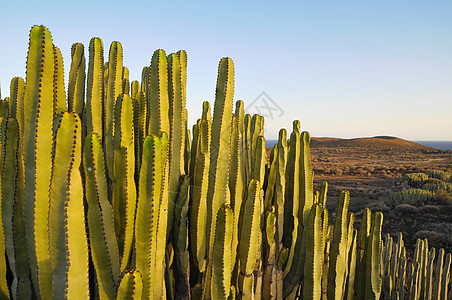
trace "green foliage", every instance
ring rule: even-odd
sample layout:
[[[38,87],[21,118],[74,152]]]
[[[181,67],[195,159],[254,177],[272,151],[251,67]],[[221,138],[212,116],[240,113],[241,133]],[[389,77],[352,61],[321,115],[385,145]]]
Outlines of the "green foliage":
[[[434,196],[433,192],[421,189],[411,189],[392,193],[389,197],[385,202],[388,206],[393,208],[400,204],[404,204],[419,205],[423,204],[427,201],[431,200]]]
[[[406,173],[402,178],[403,181],[407,183],[412,187],[420,188],[423,184],[429,177],[427,174],[423,173]]]
[[[448,181],[452,177],[452,173],[440,170],[434,170],[427,173],[428,177],[431,178],[438,179],[442,181]]]

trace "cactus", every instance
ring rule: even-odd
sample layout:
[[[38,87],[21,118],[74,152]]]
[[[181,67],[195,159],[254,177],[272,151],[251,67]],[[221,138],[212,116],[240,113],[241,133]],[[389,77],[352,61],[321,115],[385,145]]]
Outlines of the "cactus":
[[[101,38],[92,38],[90,42],[89,51],[89,62],[87,83],[86,106],[86,116],[85,114],[87,133],[95,132],[102,140],[104,126],[103,122],[105,113],[104,106],[104,99],[103,56],[103,44]]]
[[[210,296],[214,299],[224,299],[228,298],[231,292],[232,259],[231,254],[233,227],[233,211],[229,204],[223,204],[218,211],[216,221],[213,247],[212,251],[213,253],[211,262],[212,266],[212,274]]]
[[[68,110],[77,113],[81,118],[84,111],[85,87],[85,64],[84,47],[82,43],[76,43],[72,45],[71,53],[72,61],[69,75],[68,98]]]
[[[243,101],[238,101],[233,115],[234,70],[232,60],[227,58],[220,60],[213,117],[208,102],[204,102],[202,116],[193,127],[193,140],[187,127],[186,92],[186,54],[183,50],[168,56],[160,49],[154,53],[150,67],[144,67],[141,80],[129,82],[128,69],[122,65],[122,47],[117,41],[112,43],[108,62],[104,64],[102,42],[98,37],[90,41],[85,111],[84,106],[84,64],[83,44],[73,44],[68,90],[68,113],[66,107],[61,51],[53,45],[50,33],[43,25],[31,29],[26,81],[16,77],[11,81],[11,97],[0,102],[0,149],[1,200],[0,249],[7,255],[0,258],[0,298],[28,299],[69,298],[130,299],[171,298],[218,299],[253,298],[360,299],[449,298],[451,255],[441,250],[429,249],[427,240],[420,240],[412,263],[408,260],[401,234],[396,244],[389,235],[383,244],[381,238],[382,214],[364,210],[360,233],[354,229],[354,214],[347,211],[349,196],[345,191],[340,197],[334,226],[329,225],[326,207],[328,184],[323,182],[320,191],[313,192],[313,172],[310,164],[309,133],[300,131],[300,122],[296,121],[288,144],[286,130],[280,130],[279,141],[267,162],[262,115],[245,115]],[[450,173],[436,172],[427,175],[446,180]],[[405,178],[424,184],[424,174]],[[430,184],[422,187],[432,189],[448,187]],[[93,263],[88,265],[88,246]],[[402,200],[397,197],[390,206]]]
[[[211,123],[207,120],[202,120],[200,123],[198,145],[196,148],[197,152],[196,159],[197,163],[194,167],[193,175],[190,224],[191,248],[192,256],[199,272],[204,272],[207,247],[206,221],[207,213],[207,201],[208,177],[208,173],[210,162],[210,150],[207,142],[210,136],[210,129]]]
[[[81,134],[82,128],[80,118],[75,114],[65,113],[60,120],[57,131],[55,147],[55,155],[52,173],[52,178],[50,194],[49,235],[53,274],[52,287],[52,298],[66,298],[89,299],[88,276],[88,244],[85,229],[85,218],[83,204],[83,195],[82,180],[79,168],[81,163]]]
[[[241,221],[241,227],[238,253],[240,270],[239,277],[239,294],[242,299],[252,299],[254,295],[253,283],[254,279],[253,272],[260,252],[259,248],[261,237],[260,225],[261,219],[261,214],[260,183],[256,180],[252,179],[249,185],[246,199],[243,206]]]
[[[174,259],[176,267],[177,273],[176,281],[175,298],[185,299],[189,297],[189,254],[188,235],[189,231],[188,226],[188,214],[189,206],[190,182],[188,174],[180,177],[180,186],[178,195],[175,206],[175,213],[173,237]]]
[[[348,257],[348,234],[347,213],[349,201],[349,192],[342,192],[338,201],[336,212],[336,219],[334,228],[333,239],[330,248],[328,280],[328,298],[335,299],[340,299],[345,294],[344,285],[344,281],[346,280],[346,276]]]
[[[104,108],[104,122],[103,136],[106,138],[103,141],[109,179],[112,180],[114,176],[113,172],[114,156],[114,113],[117,97],[122,93],[122,59],[123,61],[122,47],[120,43],[116,41],[111,43],[109,55],[108,68],[106,68],[107,72],[107,76],[103,75],[106,82],[105,90],[106,88]]]
[[[116,298],[117,300],[126,299],[138,299],[136,300],[142,299],[142,294],[143,284],[141,276],[139,272],[135,270],[128,270],[123,276],[121,280]]]
[[[325,244],[323,233],[323,224],[324,210],[322,206],[317,204],[313,206],[310,212],[307,224],[306,235],[305,240],[306,238],[308,246],[306,248],[306,260],[304,268],[303,298],[308,299],[321,299],[322,293],[321,289],[322,269],[324,261],[323,251]]]
[[[115,108],[114,159],[113,174],[114,174],[112,203],[115,219],[115,230],[118,242],[118,248],[121,259],[121,273],[127,268],[132,247],[136,200],[136,187],[134,178],[135,174],[135,158],[134,135],[133,126],[129,126],[133,123],[133,109],[132,100],[128,94],[123,94],[118,97]]]
[[[43,26],[34,26],[30,33],[30,43],[27,61],[26,84],[24,104],[24,122],[23,139],[25,178],[24,218],[28,252],[30,261],[32,279],[36,295],[41,299],[47,299],[51,298],[52,275],[50,261],[48,230],[49,198],[48,188],[50,184],[52,161],[52,149],[48,146],[53,144],[53,128],[54,105],[53,101],[54,89],[53,85],[54,67],[54,60],[52,39],[49,30]],[[35,173],[39,170],[39,176]]]
[[[64,84],[64,77],[63,60],[61,52],[59,48],[53,45],[54,59],[54,73],[53,77],[54,103],[54,114],[58,115],[59,114],[67,110],[66,107],[66,94]]]
[[[234,72],[233,63],[230,58],[224,58],[220,60],[217,82],[216,95],[212,125],[210,149],[210,157],[209,180],[207,195],[207,224],[208,258],[212,257],[213,245],[214,240],[216,219],[218,211],[223,204],[229,204],[229,190],[228,183],[229,179],[231,126],[234,86]],[[205,297],[209,297],[212,272],[212,261],[208,259],[208,264],[206,276],[206,285],[207,293]]]
[[[88,207],[87,217],[90,236],[90,246],[98,284],[99,299],[111,299],[114,297],[119,278],[120,268],[120,262],[117,243],[114,228],[114,221],[113,210],[109,201],[108,202],[106,172],[104,164],[104,155],[99,135],[92,133],[86,137],[84,153],[84,169],[86,181],[85,186],[85,190]]]
[[[143,299],[160,298],[165,294],[164,289],[164,256],[166,245],[166,232],[167,216],[167,197],[164,193],[165,186],[167,183],[165,174],[168,146],[168,136],[164,133],[161,134],[148,136],[145,140],[143,147],[143,155],[141,167],[135,230],[136,269],[139,271],[143,279]]]

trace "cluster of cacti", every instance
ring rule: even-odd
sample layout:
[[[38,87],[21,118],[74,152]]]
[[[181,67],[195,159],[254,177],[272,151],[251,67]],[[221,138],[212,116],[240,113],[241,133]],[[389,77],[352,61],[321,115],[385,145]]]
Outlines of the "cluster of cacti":
[[[420,205],[425,204],[426,201],[433,199],[434,193],[428,190],[418,188],[416,189],[411,189],[399,191],[390,194],[388,198],[385,202],[386,205],[393,208],[400,204]]]
[[[90,41],[87,76],[85,78],[85,54],[83,45],[78,43],[72,47],[72,61],[66,98],[61,52],[53,44],[49,30],[43,26],[34,26],[30,33],[26,80],[14,78],[11,83],[11,97],[0,102],[1,201],[0,254],[0,284],[0,298],[27,299],[86,299],[91,297],[102,299],[227,299],[283,299],[378,299],[382,291],[382,244],[381,240],[382,214],[365,211],[360,232],[354,229],[355,214],[348,212],[349,194],[344,191],[339,198],[334,225],[329,225],[326,205],[328,185],[324,183],[320,191],[314,192],[308,133],[300,131],[300,123],[295,121],[289,140],[284,129],[280,131],[278,144],[272,149],[268,163],[263,131],[264,120],[262,116],[245,114],[243,101],[237,101],[233,113],[234,67],[230,57],[220,60],[213,115],[208,102],[203,103],[203,114],[190,131],[187,127],[186,92],[187,57],[184,50],[168,55],[162,50],[155,51],[149,67],[144,67],[141,82],[129,80],[127,68],[122,65],[122,45],[116,41],[111,44],[108,63],[103,61],[103,44],[98,37]]]
[[[422,186],[423,184],[429,177],[427,174],[423,173],[408,173],[403,175],[402,180],[412,187],[418,188]]]
[[[429,248],[427,239],[422,240],[418,238],[413,259],[411,260],[407,258],[406,251],[401,233],[399,233],[398,240],[396,244],[391,236],[387,235],[381,251],[382,262],[381,271],[383,282],[383,291],[386,299],[452,299],[451,264],[452,257],[450,253],[445,254],[444,249],[440,249],[437,255],[435,248]]]
[[[440,170],[434,170],[427,172],[428,177],[431,178],[437,179],[443,181],[450,181],[452,177],[452,173]]]

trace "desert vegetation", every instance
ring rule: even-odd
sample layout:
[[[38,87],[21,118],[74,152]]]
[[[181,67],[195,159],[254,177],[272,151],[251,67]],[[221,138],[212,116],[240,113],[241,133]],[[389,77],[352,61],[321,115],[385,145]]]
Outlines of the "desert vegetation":
[[[429,246],[429,241],[420,235],[412,257],[405,248],[403,235],[382,237],[384,212],[364,208],[359,214],[349,210],[350,193],[342,190],[334,201],[334,219],[327,208],[330,198],[326,181],[315,189],[309,133],[301,130],[299,121],[294,121],[291,133],[281,128],[278,142],[267,155],[263,133],[264,117],[245,114],[243,101],[234,101],[234,68],[232,58],[221,58],[219,65],[213,113],[209,102],[203,102],[203,113],[190,131],[187,123],[186,96],[187,53],[182,50],[167,55],[162,49],[154,51],[150,65],[143,68],[141,82],[129,80],[127,68],[122,65],[123,50],[120,42],[112,42],[106,62],[101,38],[91,38],[86,61],[84,45],[78,43],[73,45],[68,87],[64,83],[62,56],[46,26],[35,26],[31,29],[26,78],[12,78],[10,97],[0,101],[1,202],[0,252],[0,298],[25,299],[272,299],[401,299],[449,299],[452,295],[450,278],[451,254]],[[438,198],[438,190],[447,191],[448,181],[441,172],[431,172],[418,188]],[[314,164],[336,159],[334,155],[317,156]],[[370,166],[355,171],[367,177]]]

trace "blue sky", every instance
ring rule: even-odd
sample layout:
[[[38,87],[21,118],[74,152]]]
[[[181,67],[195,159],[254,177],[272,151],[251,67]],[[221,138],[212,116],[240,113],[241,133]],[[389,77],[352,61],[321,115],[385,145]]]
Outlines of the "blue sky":
[[[24,77],[29,31],[34,24],[42,24],[50,28],[54,43],[62,50],[66,75],[69,71],[71,44],[81,42],[87,47],[91,38],[97,36],[103,39],[106,58],[111,41],[117,40],[123,44],[124,64],[130,69],[130,80],[140,80],[142,67],[149,65],[153,51],[162,47],[168,54],[184,48],[188,54],[187,104],[190,126],[201,114],[201,105],[204,100],[213,101],[219,60],[225,56],[232,57],[235,67],[235,100],[243,99],[248,112],[253,113],[259,109],[266,116],[266,139],[274,139],[281,127],[291,130],[293,119],[301,120],[302,128],[314,136],[357,137],[362,136],[391,135],[410,140],[452,140],[452,11],[452,1],[381,0],[377,1],[287,1],[281,4],[274,1],[174,1],[170,3],[145,1],[80,1],[68,3],[61,1],[17,1],[1,0],[0,32],[2,36],[0,51],[0,81],[3,98],[9,95],[9,82],[14,75]],[[274,110],[271,117],[265,103]],[[267,97],[259,97],[264,92]]]

